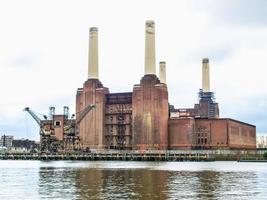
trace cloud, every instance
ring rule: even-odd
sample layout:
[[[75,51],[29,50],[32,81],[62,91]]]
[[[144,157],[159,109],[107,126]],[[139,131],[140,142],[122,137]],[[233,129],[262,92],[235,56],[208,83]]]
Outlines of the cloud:
[[[6,65],[9,66],[20,69],[24,69],[26,68],[28,70],[32,70],[42,62],[41,57],[42,56],[37,53],[30,53],[26,54],[20,53],[22,54],[17,55],[17,57],[11,57],[9,61]]]
[[[231,45],[219,44],[221,45],[212,45],[208,44],[210,45],[206,45],[202,48],[192,49],[192,51],[185,58],[184,62],[190,63],[191,62],[195,62],[196,60],[200,63],[202,58],[210,58],[208,59],[212,62],[216,61],[216,63],[219,63],[229,59],[229,58],[235,50],[233,46]]]
[[[210,15],[211,20],[212,18],[213,23],[220,23],[220,25],[233,26],[244,26],[249,27],[266,26],[267,22],[267,2],[264,0],[250,1],[252,0],[234,0],[236,1],[228,0],[221,1],[215,0],[210,0],[206,1],[201,1],[201,4],[195,5],[196,9],[200,8],[202,12],[208,12]]]
[[[227,117],[234,118],[238,120],[253,124],[257,126],[257,132],[267,132],[266,122],[267,120],[267,113],[263,111],[267,110],[267,97],[266,93],[261,95],[257,95],[249,96],[248,94],[246,98],[238,99],[234,97],[231,101],[225,102],[226,101],[221,102],[220,107],[221,105],[221,114],[223,117]]]
[[[12,1],[0,2],[0,24],[1,28],[0,47],[0,90],[3,95],[0,102],[1,124],[0,134],[9,130],[13,134],[23,135],[25,117],[21,111],[26,105],[41,113],[47,113],[49,106],[54,105],[59,113],[64,105],[69,105],[71,113],[75,112],[75,99],[76,89],[81,86],[87,77],[88,31],[89,26],[99,26],[99,68],[101,82],[113,92],[132,91],[133,85],[139,83],[144,71],[144,21],[153,18],[156,22],[156,48],[157,63],[163,60],[167,62],[167,80],[169,92],[169,101],[177,107],[192,107],[198,101],[197,94],[198,90],[201,86],[201,58],[210,57],[211,73],[211,89],[216,92],[217,100],[220,104],[221,112],[223,117],[229,117],[255,124],[261,132],[267,132],[266,117],[261,109],[266,109],[257,105],[261,105],[266,96],[266,56],[267,48],[266,5],[265,1],[207,1],[129,1],[100,1],[44,1],[40,2],[32,1]],[[28,128],[35,131],[30,137],[37,135],[39,130]],[[36,123],[29,118],[29,123]]]

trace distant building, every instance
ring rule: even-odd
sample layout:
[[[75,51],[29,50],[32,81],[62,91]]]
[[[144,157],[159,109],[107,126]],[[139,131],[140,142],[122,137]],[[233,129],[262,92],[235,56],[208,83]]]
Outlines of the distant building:
[[[6,135],[2,135],[0,141],[0,147],[1,147],[11,148],[12,147],[12,143],[14,138],[14,136]]]
[[[267,148],[267,134],[266,136],[260,135],[261,136],[257,136],[257,142],[256,140],[257,144],[257,148]]]

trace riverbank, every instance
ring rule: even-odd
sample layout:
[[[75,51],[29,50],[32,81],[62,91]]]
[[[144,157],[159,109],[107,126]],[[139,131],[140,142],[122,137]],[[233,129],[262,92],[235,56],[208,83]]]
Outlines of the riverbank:
[[[144,153],[92,153],[89,153],[85,154],[12,154],[0,155],[0,160],[78,160],[99,161],[103,160],[110,161],[166,161],[213,161],[213,160],[209,155],[205,154],[166,154]]]
[[[97,150],[99,151],[87,152],[79,152],[54,154],[36,153],[10,153],[0,154],[0,160],[83,160],[96,161],[100,160],[123,161],[242,161],[248,160],[251,161],[256,161],[265,160],[264,153],[266,152],[256,150],[252,151],[222,150],[176,150],[161,151],[159,150],[147,151],[135,151],[103,150]]]

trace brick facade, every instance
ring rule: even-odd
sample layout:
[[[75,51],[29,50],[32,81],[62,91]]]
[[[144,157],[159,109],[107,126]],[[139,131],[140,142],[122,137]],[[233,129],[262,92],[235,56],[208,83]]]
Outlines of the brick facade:
[[[226,118],[201,118],[184,115],[176,118],[171,117],[169,111],[168,96],[167,85],[160,82],[156,75],[146,75],[141,79],[140,84],[134,86],[133,92],[121,93],[109,93],[109,89],[104,87],[98,79],[88,79],[84,84],[83,88],[78,89],[76,97],[76,116],[79,117],[79,113],[90,104],[95,104],[96,108],[89,112],[83,120],[78,125],[78,134],[80,138],[81,147],[84,149],[88,148],[93,149],[133,149],[137,150],[180,149],[251,149],[256,148],[256,127],[252,125]],[[208,107],[200,104],[200,108],[196,106],[192,111],[196,116],[200,111],[204,117],[207,113]],[[55,131],[56,137],[62,140],[61,131]],[[219,108],[216,102],[215,109]],[[178,111],[182,114],[182,108]]]
[[[96,149],[101,149],[105,148],[105,120],[106,96],[109,92],[108,88],[105,88],[98,79],[88,79],[84,84],[83,89],[78,89],[76,97],[76,116],[79,117],[80,112],[88,106],[88,105],[93,104],[97,107],[90,111],[78,125],[79,135],[81,143],[81,146],[84,150],[85,148]]]
[[[141,80],[140,84],[134,86],[133,93],[133,149],[138,149],[142,150],[151,149],[168,149],[168,117],[169,113],[168,98],[168,94],[166,84],[160,83],[159,79],[154,75],[145,75]]]
[[[256,149],[256,127],[252,125],[231,119],[224,118],[218,119],[184,118],[169,119],[169,148],[172,149],[237,149]]]

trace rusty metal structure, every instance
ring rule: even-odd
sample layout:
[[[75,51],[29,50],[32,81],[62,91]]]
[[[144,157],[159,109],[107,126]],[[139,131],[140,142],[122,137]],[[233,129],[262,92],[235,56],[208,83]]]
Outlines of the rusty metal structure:
[[[40,137],[40,151],[45,152],[51,152],[55,151],[60,148],[58,142],[58,140],[55,135],[54,130],[54,124],[50,114],[50,116],[49,119],[46,115],[42,115],[44,119],[40,119],[36,113],[32,111],[29,107],[25,107],[24,110],[25,111],[29,113],[39,126],[40,128],[40,133],[39,131]],[[50,109],[50,113],[53,112],[54,108],[52,106]]]
[[[106,132],[105,135],[106,147],[109,149],[131,149],[132,137],[132,93],[115,93],[111,94],[107,94],[106,96],[105,121],[105,128]]]
[[[40,128],[40,151],[46,153],[69,152],[76,151],[80,149],[79,133],[78,133],[80,121],[96,106],[94,105],[88,105],[79,115],[75,120],[73,114],[70,119],[69,114],[69,108],[66,106],[64,106],[63,111],[63,115],[55,115],[55,107],[50,107],[49,117],[45,116],[47,115],[42,115],[44,119],[40,119],[36,113],[32,111],[29,107],[24,108],[24,111],[28,112],[32,117],[36,121]]]

